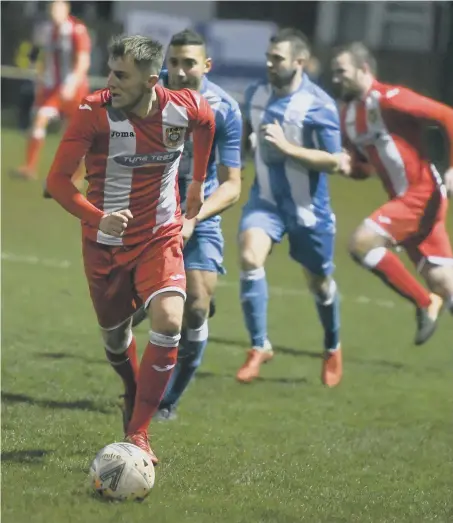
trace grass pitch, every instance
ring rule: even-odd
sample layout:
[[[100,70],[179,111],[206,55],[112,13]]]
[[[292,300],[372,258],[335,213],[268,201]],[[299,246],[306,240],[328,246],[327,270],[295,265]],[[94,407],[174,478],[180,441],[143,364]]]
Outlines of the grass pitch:
[[[240,311],[235,237],[241,205],[225,214],[223,225],[226,238],[225,264],[228,271],[217,292],[218,312],[210,325],[211,339],[201,371],[181,402],[177,421],[152,425],[153,446],[161,459],[154,490],[143,504],[115,504],[98,501],[87,489],[87,472],[94,455],[103,445],[121,439],[121,418],[116,399],[121,392],[120,381],[104,360],[103,351],[82,268],[79,223],[52,202],[41,199],[41,185],[10,180],[6,171],[21,162],[25,140],[18,132],[2,131],[2,519],[6,523],[294,523],[304,521],[312,523],[452,522],[452,406],[451,372],[453,340],[453,318],[445,316],[435,337],[425,346],[416,349],[412,344],[415,327],[413,309],[369,274],[355,266],[346,253],[347,240],[354,227],[386,198],[376,181],[357,183],[332,178],[332,196],[338,222],[336,276],[342,296],[342,336],[345,359],[345,379],[339,388],[327,391],[319,383],[321,334],[312,298],[307,293],[300,269],[288,259],[286,241],[271,256],[266,270],[271,288],[269,332],[277,353],[273,362],[263,368],[262,378],[249,386],[240,386],[233,378],[245,355],[247,338]],[[57,145],[58,136],[48,138],[40,170],[43,179]],[[139,346],[146,345],[147,327],[142,324],[137,331]],[[242,202],[253,173],[248,168]]]

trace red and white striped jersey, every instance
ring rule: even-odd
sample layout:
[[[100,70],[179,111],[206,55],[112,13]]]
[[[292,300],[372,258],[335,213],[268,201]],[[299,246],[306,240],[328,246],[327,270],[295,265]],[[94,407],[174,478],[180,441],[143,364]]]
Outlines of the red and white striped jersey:
[[[187,134],[192,132],[194,147],[194,180],[204,181],[215,129],[214,115],[207,101],[197,93],[190,90],[172,91],[160,86],[156,86],[159,110],[144,118],[115,109],[110,105],[110,94],[107,89],[94,93],[82,101],[77,112],[71,120],[61,142],[47,180],[47,188],[54,198],[67,210],[82,220],[84,234],[93,240],[106,245],[134,245],[181,227],[177,173],[180,160]],[[133,216],[123,236],[118,238],[104,234],[99,228],[99,222],[104,214],[129,208]],[[88,189],[86,198],[77,191],[71,181],[71,177],[84,155],[87,173]]]
[[[73,71],[76,64],[77,54],[80,52],[90,52],[91,48],[91,41],[86,27],[82,22],[75,18],[70,16],[67,21],[59,26],[51,22],[40,28],[39,33],[39,46],[43,48],[44,57],[42,82],[45,89],[54,89],[64,84],[68,77]]]
[[[441,179],[430,161],[423,139],[424,130],[426,122],[433,122],[444,128],[450,143],[450,163],[453,167],[453,109],[440,103],[420,95],[406,88],[374,82],[365,99],[349,102],[343,107],[341,113],[341,122],[344,145],[358,156],[365,159],[379,175],[390,198],[403,196],[409,190],[414,194],[429,197],[435,187],[441,183]]]

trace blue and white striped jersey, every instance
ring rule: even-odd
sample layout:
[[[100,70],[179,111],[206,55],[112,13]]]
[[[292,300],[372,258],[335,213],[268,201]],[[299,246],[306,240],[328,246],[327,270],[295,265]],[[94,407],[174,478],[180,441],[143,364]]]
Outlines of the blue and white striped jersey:
[[[242,126],[242,117],[239,105],[233,98],[217,85],[204,77],[201,88],[201,94],[209,103],[214,113],[216,126],[214,141],[208,166],[208,170],[205,182],[205,198],[211,195],[219,185],[217,174],[217,164],[222,164],[228,167],[241,167],[241,148]],[[184,212],[187,186],[192,178],[193,172],[193,149],[191,139],[185,145],[179,168],[179,184],[181,199],[181,206]],[[168,72],[164,70],[161,74],[162,83],[166,86],[168,85]],[[212,218],[206,221],[220,221],[220,216]],[[197,227],[203,226],[201,222]]]
[[[252,195],[278,207],[293,222],[303,226],[332,229],[335,219],[331,209],[327,174],[307,169],[299,162],[281,153],[276,147],[264,140],[261,130],[262,125],[278,121],[283,128],[286,138],[291,142],[302,147],[319,149],[332,153],[337,153],[342,151],[338,109],[333,99],[304,74],[300,87],[288,96],[278,97],[274,95],[270,84],[263,82],[253,85],[246,91],[245,114],[256,136],[255,162],[255,180],[252,189]]]

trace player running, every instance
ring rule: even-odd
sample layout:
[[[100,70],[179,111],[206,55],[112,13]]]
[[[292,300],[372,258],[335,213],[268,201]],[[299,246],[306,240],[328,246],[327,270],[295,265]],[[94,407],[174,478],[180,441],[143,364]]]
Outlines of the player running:
[[[198,91],[207,100],[215,115],[216,126],[214,142],[209,161],[204,192],[205,201],[199,215],[192,219],[183,218],[184,255],[187,283],[187,300],[185,305],[184,322],[178,355],[178,362],[170,381],[156,417],[162,420],[174,418],[177,404],[201,363],[208,341],[208,320],[210,304],[216,288],[218,275],[225,272],[222,265],[224,242],[220,225],[221,219],[220,214],[239,200],[241,185],[241,152],[242,116],[238,104],[223,90],[205,77],[211,68],[211,60],[206,53],[205,43],[201,36],[191,30],[186,30],[172,36],[167,55],[167,70],[161,76],[165,85],[174,90],[189,88]],[[186,143],[179,169],[179,184],[182,207],[184,212],[187,187],[193,176],[193,152],[191,139]]]
[[[206,100],[194,91],[186,89],[176,92],[157,85],[164,57],[162,44],[142,36],[116,38],[110,46],[108,88],[84,98],[63,137],[47,180],[48,189],[54,199],[82,221],[82,241],[84,264],[92,300],[100,327],[108,360],[125,384],[124,429],[128,440],[149,453],[154,463],[158,461],[149,445],[147,432],[149,423],[157,408],[176,363],[184,306],[186,282],[182,252],[182,224],[177,183],[177,172],[188,133],[192,132],[194,156],[193,178],[187,190],[186,217],[189,221],[197,216],[203,201],[203,187],[214,134],[214,116]],[[149,340],[139,367],[136,352],[136,343],[131,330],[132,315],[143,302],[149,310],[151,327]],[[86,199],[72,184],[71,176],[84,155],[87,172],[88,188]]]
[[[271,38],[266,54],[268,81],[252,86],[246,93],[245,115],[249,126],[257,139],[254,159],[256,176],[240,222],[241,287],[240,292],[245,323],[251,339],[251,346],[244,364],[237,373],[237,380],[244,383],[258,378],[260,365],[272,359],[273,353],[267,331],[268,290],[264,266],[272,247],[288,234],[291,257],[303,267],[310,289],[314,296],[320,320],[324,330],[324,354],[321,379],[329,388],[338,385],[342,376],[342,355],[340,341],[340,315],[337,285],[332,277],[335,230],[335,217],[330,206],[327,173],[337,171],[346,159],[342,152],[338,113],[334,101],[303,72],[310,55],[309,43],[303,34],[293,29],[283,29]]]
[[[48,125],[51,120],[62,115],[68,119],[76,112],[81,99],[89,93],[88,74],[90,63],[91,42],[86,26],[80,21],[70,15],[70,6],[69,2],[58,0],[51,2],[49,7],[51,22],[42,29],[43,33],[40,37],[42,49],[42,71],[38,80],[34,110],[35,114],[27,147],[25,164],[11,172],[13,176],[28,180],[33,180],[37,178],[37,169],[40,152],[44,143]],[[73,179],[81,180],[83,170],[79,165]]]
[[[376,63],[368,49],[362,43],[353,43],[335,51],[332,67],[334,84],[338,87],[343,104],[341,120],[344,142],[353,157],[351,177],[362,178],[376,172],[381,180],[390,200],[374,212],[357,228],[350,242],[350,251],[353,258],[382,279],[387,285],[414,304],[416,308],[417,330],[414,343],[419,344],[426,342],[435,330],[442,301],[438,296],[429,293],[410,273],[390,248],[399,245],[403,247],[433,292],[441,296],[453,311],[453,254],[446,227],[447,207],[448,203],[446,189],[438,172],[429,160],[423,140],[423,134],[426,123],[431,122],[441,126],[448,137],[450,168],[445,177],[449,185],[453,186],[453,109],[420,95],[404,87],[379,83],[375,77]]]

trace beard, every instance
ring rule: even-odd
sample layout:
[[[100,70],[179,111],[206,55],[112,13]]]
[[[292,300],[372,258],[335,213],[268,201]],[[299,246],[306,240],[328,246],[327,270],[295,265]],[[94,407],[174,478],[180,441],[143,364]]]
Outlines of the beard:
[[[179,78],[173,79],[169,77],[169,83],[168,87],[172,90],[177,90],[187,88],[193,90],[198,91],[201,85],[202,78],[196,77],[187,77],[183,79]]]
[[[128,102],[123,104],[119,107],[117,108],[119,109],[126,112],[130,112],[136,108],[142,101],[145,96],[150,94],[150,89],[146,87],[143,87],[138,94],[134,95]]]
[[[286,71],[278,73],[268,73],[270,83],[277,89],[281,89],[290,85],[294,78],[297,72],[297,68],[292,70]]]

